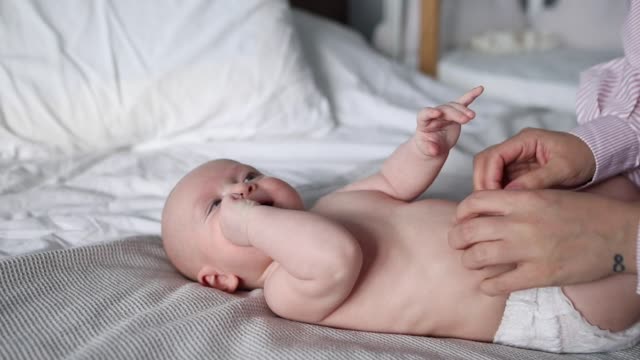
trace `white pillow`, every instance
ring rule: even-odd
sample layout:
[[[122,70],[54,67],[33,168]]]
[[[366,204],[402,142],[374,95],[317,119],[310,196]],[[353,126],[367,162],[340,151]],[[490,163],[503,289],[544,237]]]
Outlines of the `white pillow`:
[[[299,42],[291,23],[290,10],[285,0],[183,0],[2,0],[0,4],[0,138],[0,157],[24,158],[47,152],[69,153],[101,150],[148,140],[180,136],[199,139],[234,139],[258,137],[318,136],[327,132],[333,125],[327,101],[317,88],[302,56]]]

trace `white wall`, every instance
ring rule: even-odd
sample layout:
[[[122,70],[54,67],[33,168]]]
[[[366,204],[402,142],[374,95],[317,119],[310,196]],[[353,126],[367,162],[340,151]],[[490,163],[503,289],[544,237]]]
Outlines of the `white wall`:
[[[621,47],[619,31],[628,5],[627,0],[557,0],[556,5],[542,12],[532,24],[539,30],[557,32],[569,46],[584,48],[598,48],[613,49]],[[520,30],[525,27],[526,19],[521,9],[519,0],[441,0],[441,42],[443,50],[467,44],[471,36],[490,30]],[[349,0],[349,13],[351,25],[370,39],[373,29],[382,16],[382,0]],[[407,29],[406,33],[419,32],[419,28]]]
[[[491,30],[520,30],[524,28],[525,24],[525,16],[520,6],[520,2],[516,0],[441,0],[441,22],[440,29],[441,49],[445,50],[455,47],[466,45],[472,36]]]
[[[620,30],[628,9],[628,2],[624,0],[559,0],[557,5],[553,8],[542,12],[534,22],[534,26],[539,29],[558,33],[569,46],[581,48],[602,49],[617,49],[621,48]]]

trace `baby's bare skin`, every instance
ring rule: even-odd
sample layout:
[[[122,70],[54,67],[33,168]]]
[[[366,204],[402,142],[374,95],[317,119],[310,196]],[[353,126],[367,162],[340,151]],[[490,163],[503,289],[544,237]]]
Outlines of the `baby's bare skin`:
[[[492,342],[503,315],[506,296],[484,296],[479,287],[482,280],[503,272],[505,268],[466,269],[461,262],[461,251],[449,247],[448,234],[455,218],[457,203],[441,200],[415,200],[430,186],[442,167],[452,146],[456,143],[461,127],[476,115],[467,107],[483,90],[477,87],[461,97],[458,101],[420,111],[415,135],[395,150],[386,160],[378,173],[357,181],[321,198],[311,210],[305,210],[299,195],[291,186],[282,180],[264,175],[251,166],[230,160],[210,161],[193,170],[178,183],[167,200],[162,217],[162,235],[165,249],[172,263],[186,276],[207,286],[228,292],[244,289],[263,288],[267,304],[276,314],[289,319],[335,327],[370,331],[460,338]],[[564,291],[587,320],[603,328],[617,331],[628,327],[640,317],[640,300],[633,292],[634,276],[620,275],[584,285],[564,287]],[[614,184],[617,190],[612,196],[628,196],[619,184]],[[600,186],[592,191],[607,195],[610,191]]]
[[[357,283],[344,303],[320,323],[330,326],[371,331],[464,338],[485,341],[492,341],[502,318],[507,296],[486,296],[478,287],[482,280],[496,273],[496,269],[468,270],[462,265],[460,258],[462,251],[452,249],[447,243],[447,235],[453,220],[457,203],[441,200],[424,200],[408,203],[397,201],[382,193],[370,191],[335,192],[321,199],[311,211],[332,219],[348,229],[358,241],[363,252],[363,265]],[[634,292],[635,277],[630,275],[616,275],[596,282],[562,287],[565,293],[575,306],[590,323],[611,331],[621,331],[631,326],[640,319],[640,298]],[[586,191],[606,196],[615,195],[625,188],[625,179],[617,178]],[[633,195],[625,192],[624,197]]]
[[[363,252],[363,263],[359,277],[349,296],[342,305],[320,323],[330,326],[370,331],[466,338],[491,342],[501,320],[506,298],[501,296],[491,297],[484,295],[478,289],[479,282],[487,276],[489,271],[469,271],[462,266],[459,258],[461,251],[451,249],[447,242],[447,234],[455,213],[456,203],[442,200],[425,200],[408,203],[395,200],[385,194],[374,191],[351,191],[333,193],[321,199],[311,211],[331,219],[347,228],[355,236]]]

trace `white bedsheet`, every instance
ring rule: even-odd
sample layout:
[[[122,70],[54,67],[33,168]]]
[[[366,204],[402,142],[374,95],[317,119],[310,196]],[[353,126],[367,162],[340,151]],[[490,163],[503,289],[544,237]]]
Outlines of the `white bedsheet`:
[[[386,156],[413,132],[415,114],[419,108],[454,99],[458,92],[378,55],[355,33],[322,19],[297,12],[296,22],[317,80],[329,98],[339,127],[323,139],[270,142],[247,141],[204,143],[182,139],[180,143],[161,142],[149,143],[104,154],[38,162],[0,162],[0,256],[10,256],[32,252],[71,247],[137,234],[160,234],[159,220],[164,199],[177,180],[189,170],[202,162],[215,158],[225,157],[247,162],[266,172],[288,181],[300,191],[307,205],[328,191],[376,170]],[[452,152],[441,174],[424,196],[460,199],[470,192],[473,154],[527,126],[565,130],[574,126],[575,118],[567,113],[512,107],[480,98],[474,107],[479,116],[464,129],[458,145]]]

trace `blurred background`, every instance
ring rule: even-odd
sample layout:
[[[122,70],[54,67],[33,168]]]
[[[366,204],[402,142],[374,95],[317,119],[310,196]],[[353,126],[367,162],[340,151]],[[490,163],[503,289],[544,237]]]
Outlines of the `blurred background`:
[[[334,16],[358,31],[379,51],[408,66],[420,68],[421,33],[428,24],[423,23],[429,18],[439,22],[431,28],[437,32],[436,44],[432,45],[437,54],[425,71],[447,84],[460,88],[466,88],[480,83],[487,85],[487,95],[522,105],[547,107],[572,112],[580,72],[593,65],[622,55],[620,30],[627,8],[627,1],[575,0],[450,0],[443,1],[419,0],[349,0],[345,1],[333,1]],[[425,8],[430,8],[439,14],[425,15]]]

